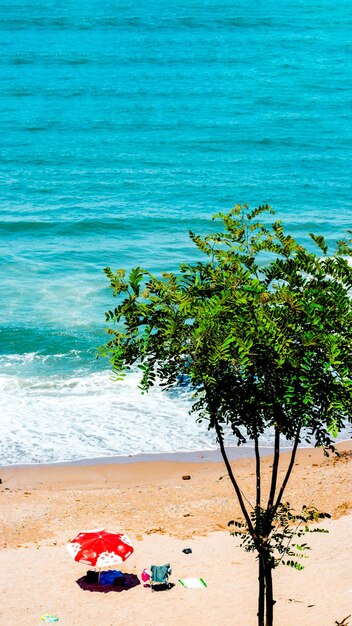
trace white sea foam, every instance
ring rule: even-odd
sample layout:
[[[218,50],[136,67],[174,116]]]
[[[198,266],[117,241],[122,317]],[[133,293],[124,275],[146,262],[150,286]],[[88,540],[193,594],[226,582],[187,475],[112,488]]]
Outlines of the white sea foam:
[[[209,432],[205,423],[197,424],[194,415],[188,415],[192,402],[190,389],[185,388],[169,393],[156,386],[143,396],[138,389],[140,375],[136,372],[128,374],[123,381],[114,381],[109,370],[87,374],[78,371],[75,375],[19,376],[7,373],[0,376],[0,395],[2,399],[0,414],[0,465],[32,463],[46,463],[103,457],[133,455],[140,453],[169,453],[181,451],[208,450],[217,448],[214,431]],[[269,431],[262,440],[262,446],[272,446],[272,437]],[[30,353],[26,362],[48,358]],[[227,443],[233,445],[237,444],[232,437],[227,437]],[[348,432],[343,432],[339,439],[349,438]]]
[[[157,387],[142,396],[138,388],[139,375],[134,373],[128,375],[122,382],[112,381],[111,373],[104,371],[83,376],[69,377],[57,376],[21,378],[13,375],[0,375],[0,392],[2,399],[0,423],[0,464],[55,462],[83,458],[144,453],[154,453],[215,448],[214,433],[208,433],[205,425],[196,425],[194,416],[188,415],[191,402],[189,390],[171,395]]]

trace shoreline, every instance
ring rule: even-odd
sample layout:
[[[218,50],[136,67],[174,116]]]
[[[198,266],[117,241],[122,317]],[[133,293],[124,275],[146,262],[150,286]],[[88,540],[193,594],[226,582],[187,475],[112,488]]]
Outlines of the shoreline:
[[[85,458],[47,463],[21,463],[0,465],[0,470],[14,468],[25,469],[25,468],[82,466],[103,465],[115,464],[120,465],[135,463],[172,462],[193,462],[197,463],[206,462],[219,462],[223,460],[219,449],[204,449],[202,450],[167,452],[143,453]],[[254,448],[247,446],[232,446],[227,448],[228,457],[232,460],[254,457]],[[273,447],[262,447],[260,453],[264,456],[270,456],[273,452]],[[291,447],[286,447],[281,451],[289,451]]]
[[[0,464],[0,471],[10,469],[43,468],[58,467],[106,465],[158,462],[181,462],[191,463],[214,462],[223,462],[219,448],[215,449],[209,449],[186,451],[143,453],[85,458],[62,461],[57,461],[49,463],[26,463]],[[229,460],[234,461],[245,458],[254,458],[255,452],[254,447],[242,445],[244,446],[230,446],[226,448],[227,453]],[[272,446],[263,446],[259,448],[262,457],[272,456],[274,449]],[[336,448],[343,446],[352,446],[352,439],[347,439],[336,442]],[[293,446],[281,446],[281,453],[284,454],[291,450]],[[298,450],[311,450],[318,449],[313,446],[302,446]]]

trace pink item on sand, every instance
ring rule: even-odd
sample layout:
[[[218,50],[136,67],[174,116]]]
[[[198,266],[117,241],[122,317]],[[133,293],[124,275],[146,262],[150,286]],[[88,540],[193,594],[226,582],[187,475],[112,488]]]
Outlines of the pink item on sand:
[[[151,576],[151,572],[147,569],[146,568],[142,571],[141,578],[144,584],[144,586],[148,586],[145,584],[150,580]]]

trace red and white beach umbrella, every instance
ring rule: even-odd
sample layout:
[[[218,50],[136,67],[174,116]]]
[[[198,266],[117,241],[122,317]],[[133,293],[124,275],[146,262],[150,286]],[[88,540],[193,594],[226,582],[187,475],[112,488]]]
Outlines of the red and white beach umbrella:
[[[109,532],[103,529],[95,529],[80,532],[75,538],[66,545],[68,551],[75,561],[99,568],[107,567],[120,564],[128,558],[134,551],[131,545],[128,537],[124,534]]]

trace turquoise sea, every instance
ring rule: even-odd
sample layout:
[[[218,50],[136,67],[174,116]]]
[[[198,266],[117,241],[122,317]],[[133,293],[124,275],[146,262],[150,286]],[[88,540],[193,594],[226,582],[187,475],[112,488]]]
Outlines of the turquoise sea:
[[[120,385],[111,381],[108,364],[95,358],[96,347],[104,341],[105,310],[113,303],[102,268],[141,265],[159,273],[195,256],[187,235],[189,229],[204,233],[211,228],[211,214],[231,207],[235,202],[269,203],[298,238],[307,243],[307,232],[322,233],[330,243],[351,226],[351,108],[352,4],[346,0],[265,0],[177,0],[123,1],[3,0],[0,9],[0,297],[1,352],[0,357],[0,464],[47,462],[114,455],[214,448],[215,440],[190,418],[183,424],[189,405],[188,390],[167,395],[155,389],[146,397],[140,398],[134,373]]]

